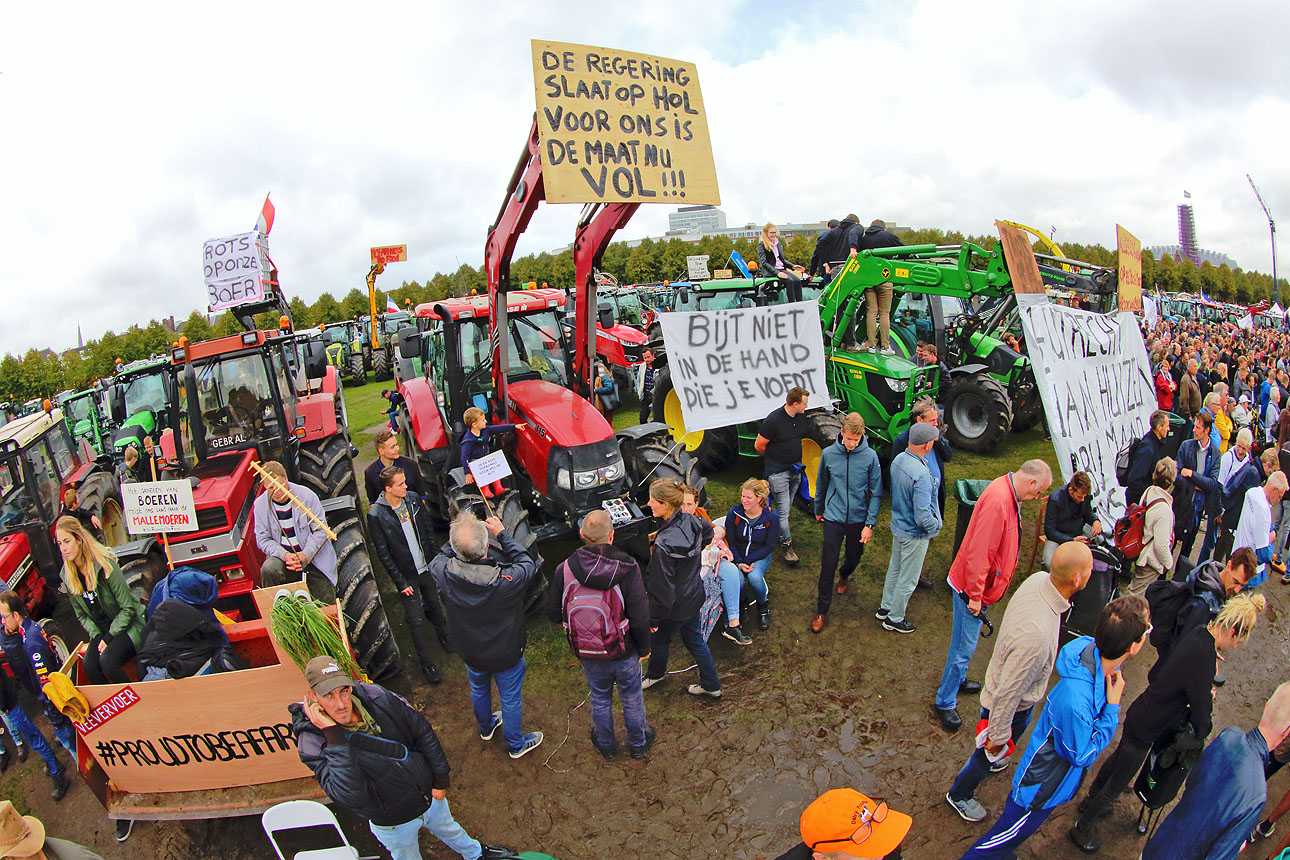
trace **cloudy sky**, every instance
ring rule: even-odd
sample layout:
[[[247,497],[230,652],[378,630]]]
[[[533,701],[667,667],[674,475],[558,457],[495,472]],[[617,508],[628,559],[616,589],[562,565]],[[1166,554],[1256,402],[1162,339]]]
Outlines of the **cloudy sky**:
[[[1290,220],[1290,54],[1280,42],[1290,30],[1290,4],[1283,2],[1043,2],[738,2],[432,2],[414,3],[7,3],[0,13],[0,352],[74,345],[78,319],[87,338],[171,313],[182,317],[205,302],[200,257],[203,240],[251,229],[267,191],[278,209],[270,244],[286,292],[309,299],[363,285],[371,244],[408,243],[409,261],[388,268],[383,285],[481,263],[484,240],[522,146],[534,107],[530,38],[577,42],[688,60],[699,69],[722,198],[730,223],[819,220],[844,214],[981,233],[999,217],[1057,230],[1057,239],[1114,245],[1117,220],[1149,244],[1176,242],[1176,203],[1191,191],[1201,246],[1228,253],[1247,269],[1271,270],[1267,226],[1244,174],[1252,173],[1274,213]],[[518,253],[558,248],[572,241],[576,205],[539,210]],[[670,206],[644,206],[621,236],[661,235]]]

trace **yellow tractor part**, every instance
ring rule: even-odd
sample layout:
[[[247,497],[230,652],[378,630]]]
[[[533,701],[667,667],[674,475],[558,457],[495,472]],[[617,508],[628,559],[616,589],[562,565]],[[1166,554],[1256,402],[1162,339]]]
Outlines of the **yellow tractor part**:
[[[668,425],[670,433],[674,441],[682,442],[685,449],[691,453],[698,449],[703,440],[704,431],[698,430],[687,432],[681,405],[677,392],[674,387],[665,397],[663,413],[663,420]]]

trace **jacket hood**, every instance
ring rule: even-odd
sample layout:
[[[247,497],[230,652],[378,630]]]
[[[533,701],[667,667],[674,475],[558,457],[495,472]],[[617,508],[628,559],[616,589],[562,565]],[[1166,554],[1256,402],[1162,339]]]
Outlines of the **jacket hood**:
[[[608,590],[617,585],[622,585],[633,570],[637,568],[636,562],[611,546],[602,544],[580,547],[568,560],[570,570],[577,581],[589,587],[601,590]]]
[[[214,577],[198,569],[182,565],[174,570],[153,588],[148,605],[147,615],[151,619],[152,613],[161,602],[166,599],[175,600],[197,607],[207,609],[213,607],[218,596],[218,584]]]
[[[1100,657],[1095,646],[1093,637],[1084,636],[1073,640],[1060,650],[1054,666],[1062,678],[1076,682],[1082,682],[1094,687],[1100,671]]]
[[[1199,565],[1196,569],[1194,576],[1195,585],[1198,590],[1210,592],[1218,596],[1220,601],[1226,601],[1226,590],[1221,578],[1221,572],[1224,566],[1214,561]]]
[[[687,555],[690,551],[703,537],[703,523],[696,515],[678,513],[660,529],[655,540],[655,549],[662,548],[679,555]],[[737,506],[741,515],[743,506]]]

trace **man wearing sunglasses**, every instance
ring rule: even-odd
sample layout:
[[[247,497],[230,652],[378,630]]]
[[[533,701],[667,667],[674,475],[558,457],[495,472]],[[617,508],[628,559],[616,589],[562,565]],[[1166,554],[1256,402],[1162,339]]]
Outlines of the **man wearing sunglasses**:
[[[800,831],[803,841],[776,860],[849,860],[856,857],[865,860],[902,860],[900,846],[912,824],[912,818],[907,814],[889,809],[885,801],[880,798],[872,798],[853,789],[845,788],[825,792],[805,809],[800,820]]]

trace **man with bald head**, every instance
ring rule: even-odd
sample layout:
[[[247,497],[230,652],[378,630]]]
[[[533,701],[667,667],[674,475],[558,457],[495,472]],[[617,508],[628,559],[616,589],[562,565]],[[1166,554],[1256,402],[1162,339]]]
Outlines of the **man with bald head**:
[[[1091,576],[1093,560],[1088,544],[1076,540],[1060,544],[1053,556],[1050,573],[1036,572],[1015,591],[1005,612],[981,693],[981,715],[974,752],[957,777],[945,799],[967,821],[980,821],[988,814],[973,793],[986,774],[1005,768],[1004,758],[1019,741],[1030,721],[1034,707],[1043,701],[1058,651],[1061,616],[1070,606],[1071,598],[1085,586]]]

